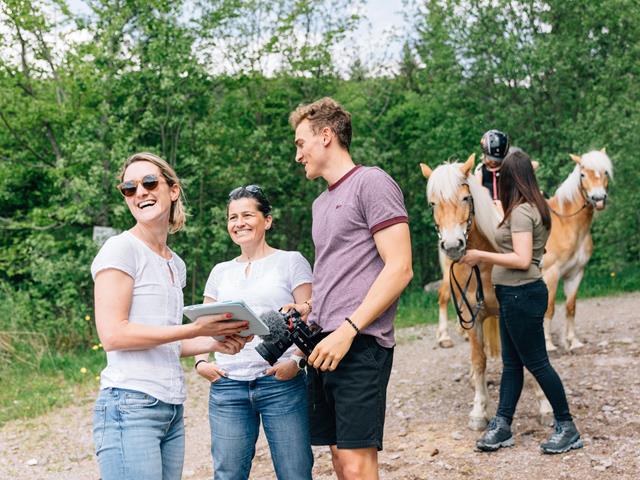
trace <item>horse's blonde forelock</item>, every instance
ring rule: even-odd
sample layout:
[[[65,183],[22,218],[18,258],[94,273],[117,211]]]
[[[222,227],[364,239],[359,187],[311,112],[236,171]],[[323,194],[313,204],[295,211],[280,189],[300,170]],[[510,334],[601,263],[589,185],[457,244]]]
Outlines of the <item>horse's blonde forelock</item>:
[[[581,157],[581,162],[584,168],[597,171],[604,171],[608,174],[610,178],[613,178],[613,169],[611,160],[605,152],[598,150],[588,152]]]
[[[474,203],[476,226],[497,251],[497,246],[495,242],[495,232],[500,219],[493,205],[490,195],[472,173],[466,179],[462,172],[463,163],[444,163],[434,169],[427,182],[427,197],[430,202],[449,201],[454,200],[460,187],[466,181],[469,187]]]
[[[462,163],[450,163],[448,162],[435,168],[429,178],[427,185],[427,197],[430,202],[438,203],[440,201],[448,201],[453,199],[464,179],[461,169]]]

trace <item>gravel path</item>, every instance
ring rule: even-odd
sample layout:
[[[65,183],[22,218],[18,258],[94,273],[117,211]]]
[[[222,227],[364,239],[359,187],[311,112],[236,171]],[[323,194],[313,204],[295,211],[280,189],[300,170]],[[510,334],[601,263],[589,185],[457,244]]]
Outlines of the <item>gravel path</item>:
[[[572,410],[585,441],[585,448],[560,456],[546,456],[539,453],[538,444],[548,436],[549,428],[539,426],[535,419],[536,403],[531,389],[524,391],[514,422],[516,447],[491,454],[475,453],[472,446],[478,434],[467,429],[466,425],[473,395],[468,376],[468,345],[458,337],[454,349],[443,350],[435,347],[435,326],[415,327],[399,331],[394,367],[389,389],[384,451],[380,455],[382,479],[545,479],[640,479],[640,348],[638,330],[640,293],[578,301],[577,331],[586,346],[575,354],[554,354],[551,358],[567,389]],[[35,419],[10,422],[0,430],[0,479],[98,479],[99,475],[93,455],[91,433],[91,416],[93,396],[78,399],[75,405],[60,409]],[[207,409],[208,386],[192,372],[188,372],[189,394],[186,410],[187,449],[184,479],[211,479]],[[275,479],[264,439],[261,433],[251,479]],[[315,449],[314,479],[333,479],[330,458],[326,448]],[[493,359],[488,366],[489,390],[495,407],[499,378],[499,360]],[[553,327],[559,329],[563,319],[557,317]]]

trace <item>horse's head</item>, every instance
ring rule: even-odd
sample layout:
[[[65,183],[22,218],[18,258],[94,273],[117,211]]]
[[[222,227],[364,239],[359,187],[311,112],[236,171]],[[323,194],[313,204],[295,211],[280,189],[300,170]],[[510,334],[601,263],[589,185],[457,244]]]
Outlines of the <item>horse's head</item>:
[[[433,210],[434,220],[439,239],[439,246],[448,257],[455,261],[462,257],[466,249],[467,239],[473,218],[473,202],[468,182],[468,178],[475,161],[475,154],[472,154],[464,164],[457,163],[445,164],[439,166],[433,170],[425,164],[420,164],[423,175],[428,179],[427,188],[427,199]]]
[[[576,155],[570,154],[571,158],[576,162],[580,177],[580,190],[586,201],[597,210],[603,210],[606,205],[608,184],[613,172],[611,162],[604,149],[597,151],[592,151],[585,154],[581,157]]]

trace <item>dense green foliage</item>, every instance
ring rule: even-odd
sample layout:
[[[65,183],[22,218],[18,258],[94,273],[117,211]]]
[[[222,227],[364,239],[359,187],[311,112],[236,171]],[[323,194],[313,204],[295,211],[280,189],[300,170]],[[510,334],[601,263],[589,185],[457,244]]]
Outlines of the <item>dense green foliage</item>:
[[[313,198],[326,187],[321,181],[309,183],[294,161],[293,134],[287,122],[289,112],[299,104],[328,95],[340,100],[353,114],[354,138],[351,151],[357,163],[381,166],[397,179],[404,192],[410,216],[414,253],[415,289],[439,276],[433,226],[418,165],[421,160],[433,165],[477,151],[480,135],[490,127],[509,131],[515,143],[541,162],[539,177],[546,191],[553,192],[574,166],[568,155],[606,147],[614,162],[615,174],[609,208],[595,220],[595,251],[589,270],[600,277],[640,267],[640,188],[640,164],[636,155],[637,133],[640,129],[640,8],[634,0],[606,0],[598,2],[475,0],[423,1],[416,6],[397,74],[369,76],[363,62],[356,62],[347,78],[338,72],[335,46],[359,23],[344,0],[213,0],[207,1],[125,0],[91,0],[92,14],[86,18],[70,12],[62,0],[34,1],[2,0],[0,14],[0,356],[27,359],[26,352],[62,351],[96,342],[92,316],[92,284],[88,268],[98,248],[92,240],[93,225],[129,229],[132,219],[114,186],[120,165],[132,152],[147,150],[160,154],[174,165],[185,184],[189,216],[186,230],[172,238],[172,247],[187,261],[189,278],[184,301],[197,303],[211,266],[238,253],[225,234],[225,203],[228,190],[243,183],[263,184],[276,208],[271,244],[286,249],[301,249],[311,260],[310,209]]]

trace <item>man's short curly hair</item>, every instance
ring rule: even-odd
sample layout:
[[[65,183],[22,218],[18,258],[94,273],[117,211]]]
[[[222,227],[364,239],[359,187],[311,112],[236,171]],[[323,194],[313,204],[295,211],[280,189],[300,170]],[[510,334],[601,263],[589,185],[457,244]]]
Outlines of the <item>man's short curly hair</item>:
[[[291,126],[295,129],[305,119],[309,120],[312,132],[315,134],[319,133],[323,128],[328,127],[336,134],[339,144],[349,152],[352,135],[351,114],[343,108],[340,104],[330,97],[325,97],[310,104],[300,106],[290,114],[289,119]]]

